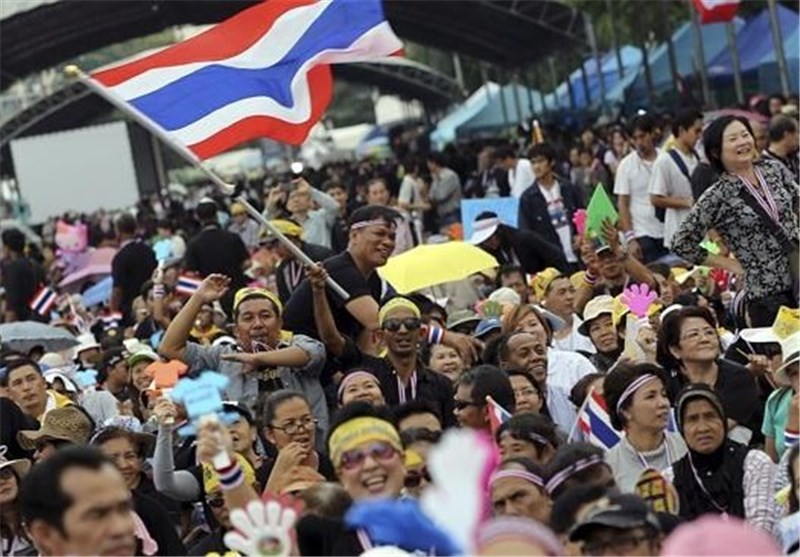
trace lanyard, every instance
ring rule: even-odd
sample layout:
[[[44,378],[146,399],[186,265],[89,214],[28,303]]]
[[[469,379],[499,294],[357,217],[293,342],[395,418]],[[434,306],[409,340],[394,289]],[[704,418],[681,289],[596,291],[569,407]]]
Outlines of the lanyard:
[[[361,544],[365,552],[373,548],[373,546],[366,531],[360,528],[356,530],[356,535],[360,544]]]
[[[690,467],[692,471],[695,481],[711,504],[724,516],[722,517],[727,517],[727,511],[728,507],[720,505],[711,495],[707,490],[698,473],[693,464],[692,458],[690,453],[687,453],[688,458]]]
[[[634,451],[645,469],[652,468],[645,457],[643,453],[637,450],[626,438],[626,440],[630,446]],[[665,435],[664,439],[664,443],[666,452],[667,462],[668,460],[667,468],[673,463],[672,457],[672,453],[667,439]]]
[[[407,401],[406,394],[406,388],[403,384],[399,376],[395,372],[397,384],[398,391],[398,395],[399,403],[402,404]],[[417,391],[416,387],[417,385],[417,373],[415,370],[410,377],[411,393],[411,400],[415,400]]]
[[[293,291],[298,286],[301,281],[303,277],[303,266],[294,260],[290,260],[287,265],[287,273],[289,281],[289,288]]]
[[[739,178],[746,188],[759,204],[774,221],[780,225],[777,205],[770,189],[763,177],[759,169],[755,167],[755,173],[760,186],[761,186],[761,192],[748,180],[741,175]]]

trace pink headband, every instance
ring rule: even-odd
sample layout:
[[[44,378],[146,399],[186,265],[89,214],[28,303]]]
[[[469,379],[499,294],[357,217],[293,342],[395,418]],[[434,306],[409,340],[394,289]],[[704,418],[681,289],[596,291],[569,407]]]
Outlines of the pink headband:
[[[573,475],[592,466],[603,462],[602,456],[598,455],[593,455],[579,460],[565,468],[551,477],[546,484],[546,491],[552,496],[553,493],[559,486]]]
[[[502,480],[500,479],[514,478],[525,480],[539,487],[544,489],[545,483],[543,479],[537,475],[525,470],[508,469],[506,470],[499,470],[492,474],[489,481],[489,485],[492,486],[497,481]]]
[[[477,535],[477,545],[479,550],[496,541],[505,538],[514,538],[523,540],[529,543],[537,545],[544,549],[547,555],[563,555],[563,549],[552,531],[536,521],[526,518],[503,516],[491,520],[480,526]]]
[[[395,228],[396,224],[383,218],[375,219],[353,223],[350,228],[350,230],[356,230],[364,228],[375,225],[380,225],[387,226],[391,228]]]
[[[339,388],[337,392],[337,399],[341,402],[346,386],[353,380],[359,378],[367,378],[373,379],[380,389],[380,383],[376,377],[372,374],[368,372],[364,371],[356,371],[346,375],[342,380],[340,384]]]
[[[656,380],[660,378],[652,374],[645,374],[635,380],[624,390],[617,403],[616,408],[617,414],[620,414],[622,404],[629,398],[641,387],[652,380]]]

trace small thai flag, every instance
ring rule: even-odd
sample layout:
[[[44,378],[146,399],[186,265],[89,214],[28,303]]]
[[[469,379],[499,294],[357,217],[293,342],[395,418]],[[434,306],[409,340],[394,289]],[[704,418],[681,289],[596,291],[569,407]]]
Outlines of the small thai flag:
[[[611,424],[606,402],[600,394],[592,390],[588,396],[578,416],[578,425],[583,433],[586,441],[599,447],[609,450],[615,446],[621,439],[621,434]]]
[[[121,322],[123,317],[122,313],[118,312],[113,312],[108,314],[101,316],[101,320],[104,324],[104,328],[111,328],[119,326]]]
[[[496,402],[492,397],[487,395],[486,400],[488,406],[490,426],[493,437],[502,424],[509,420],[513,416],[509,412]]]
[[[55,304],[59,295],[54,290],[44,285],[36,294],[29,304],[30,309],[43,316],[47,315]]]
[[[176,286],[176,291],[182,294],[189,296],[193,295],[198,289],[203,279],[183,274],[179,276]]]

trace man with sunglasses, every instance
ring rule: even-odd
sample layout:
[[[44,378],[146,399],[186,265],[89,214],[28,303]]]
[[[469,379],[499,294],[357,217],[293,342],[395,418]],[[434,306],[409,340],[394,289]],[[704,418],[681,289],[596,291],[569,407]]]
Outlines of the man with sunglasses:
[[[489,416],[490,409],[487,404],[487,396],[491,396],[494,401],[513,415],[515,408],[515,399],[513,389],[509,378],[505,372],[492,365],[481,365],[465,372],[459,377],[456,383],[456,391],[453,398],[454,414],[460,427],[481,430],[489,434],[491,430]]]
[[[392,407],[414,400],[428,401],[437,413],[443,417],[445,427],[454,425],[452,393],[451,383],[446,377],[425,368],[419,359],[418,346],[425,341],[426,334],[422,326],[420,309],[410,300],[399,296],[390,300],[381,306],[378,316],[380,329],[377,334],[378,341],[386,347],[386,354],[382,357],[377,357],[364,353],[350,339],[344,339],[344,346],[338,359],[343,370],[359,368],[368,370],[379,379],[387,406]]]

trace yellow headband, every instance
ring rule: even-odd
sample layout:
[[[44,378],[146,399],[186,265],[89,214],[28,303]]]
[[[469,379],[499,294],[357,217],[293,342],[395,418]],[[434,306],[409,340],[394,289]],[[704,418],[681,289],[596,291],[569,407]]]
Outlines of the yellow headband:
[[[334,430],[328,441],[329,452],[332,463],[338,467],[341,462],[342,455],[346,452],[366,443],[374,441],[386,441],[399,451],[402,451],[402,444],[396,428],[390,423],[381,419],[372,417],[358,417],[343,423]]]
[[[546,294],[548,288],[555,279],[562,276],[562,273],[555,268],[549,267],[538,273],[533,277],[532,284],[534,291],[534,293],[538,301],[542,301],[542,300]]]
[[[382,326],[389,313],[394,310],[400,308],[407,309],[413,313],[416,318],[421,318],[421,313],[418,307],[414,303],[407,299],[402,297],[397,297],[388,301],[380,308],[378,318],[379,316],[379,325]]]
[[[202,463],[203,481],[204,489],[206,494],[216,491],[220,488],[219,476],[211,464]],[[251,486],[256,483],[256,479],[254,471],[252,467],[245,457],[238,453],[234,456],[241,467],[244,474],[246,484]]]
[[[271,301],[277,310],[278,317],[282,316],[283,307],[278,297],[268,289],[248,287],[239,289],[234,296],[233,311],[236,313],[240,304],[246,299],[267,299]]]

